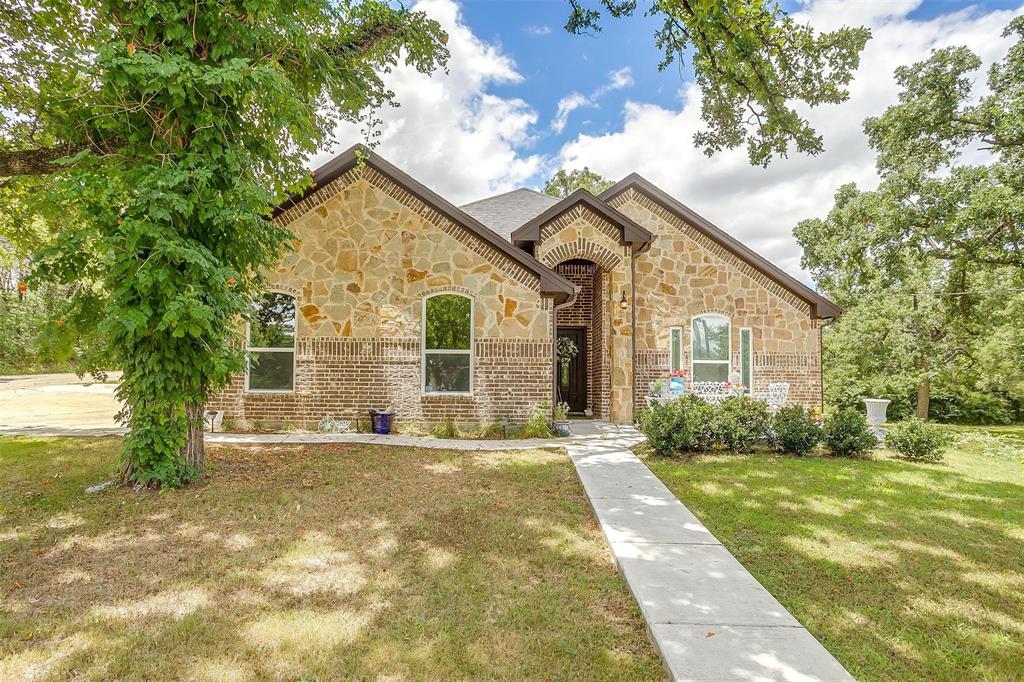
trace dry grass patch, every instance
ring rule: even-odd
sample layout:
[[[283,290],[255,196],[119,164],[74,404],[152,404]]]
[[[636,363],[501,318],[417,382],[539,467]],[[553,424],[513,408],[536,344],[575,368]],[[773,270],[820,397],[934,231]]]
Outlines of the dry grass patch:
[[[475,453],[333,445],[210,448],[210,473],[204,481],[181,491],[135,492],[120,488],[84,496],[84,486],[107,479],[116,466],[117,439],[0,439],[0,679],[311,679],[368,678],[421,679],[559,677],[602,679],[658,678],[661,673],[637,609],[615,569],[567,458],[542,452]]]

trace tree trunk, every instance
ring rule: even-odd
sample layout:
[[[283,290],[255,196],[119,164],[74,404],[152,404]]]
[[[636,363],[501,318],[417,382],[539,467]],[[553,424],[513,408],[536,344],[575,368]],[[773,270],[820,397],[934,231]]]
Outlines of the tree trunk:
[[[201,473],[205,464],[204,437],[204,425],[203,418],[205,406],[189,403],[185,405],[189,424],[186,443],[182,450],[182,456],[186,464],[193,467]]]
[[[918,388],[917,401],[916,416],[924,421],[928,419],[930,396],[930,378],[928,375],[929,363],[926,357],[921,362],[922,374]]]

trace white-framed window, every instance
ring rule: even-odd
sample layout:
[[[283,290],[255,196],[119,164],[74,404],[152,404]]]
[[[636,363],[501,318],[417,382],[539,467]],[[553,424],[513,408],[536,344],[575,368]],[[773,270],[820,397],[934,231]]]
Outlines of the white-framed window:
[[[422,389],[425,394],[472,394],[473,356],[473,300],[468,296],[456,293],[444,292],[430,295],[423,299],[422,350]]]
[[[745,393],[752,396],[752,387],[753,383],[752,370],[752,329],[748,327],[744,327],[739,329],[740,347],[740,370],[741,382],[745,388]]]
[[[669,330],[669,364],[671,373],[684,370],[683,363],[684,354],[682,348],[684,341],[683,327],[671,327]]]
[[[296,320],[296,301],[294,297],[286,293],[268,292],[253,301],[251,318],[247,328],[247,357],[245,381],[246,392],[291,392],[294,388]]]
[[[704,314],[692,318],[691,342],[692,382],[727,382],[729,377],[731,350],[731,323],[727,317],[717,314]]]

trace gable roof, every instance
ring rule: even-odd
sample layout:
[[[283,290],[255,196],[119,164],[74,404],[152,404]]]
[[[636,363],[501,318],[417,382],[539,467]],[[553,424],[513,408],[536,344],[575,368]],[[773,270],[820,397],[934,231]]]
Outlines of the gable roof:
[[[620,243],[629,243],[638,249],[650,243],[653,237],[652,233],[592,195],[589,191],[581,188],[575,191],[557,203],[533,218],[512,233],[511,237],[515,242],[539,241],[541,227],[545,224],[579,205],[585,206],[621,230]]]
[[[553,296],[558,303],[563,302],[576,292],[575,285],[545,266],[527,253],[499,235],[374,152],[362,145],[354,145],[311,173],[316,184],[302,192],[291,196],[274,209],[273,214],[275,218],[317,192],[353,168],[361,161],[397,184],[410,194],[450,220],[468,230],[487,244],[539,277],[541,294]]]
[[[511,233],[533,218],[560,201],[558,197],[551,196],[525,188],[519,188],[505,193],[485,198],[459,207],[511,243]]]
[[[711,239],[788,291],[810,304],[814,316],[820,318],[837,318],[843,311],[834,303],[779,268],[725,232],[703,217],[638,174],[632,173],[599,195],[600,200],[608,201],[629,189],[633,189],[661,206],[671,213]]]

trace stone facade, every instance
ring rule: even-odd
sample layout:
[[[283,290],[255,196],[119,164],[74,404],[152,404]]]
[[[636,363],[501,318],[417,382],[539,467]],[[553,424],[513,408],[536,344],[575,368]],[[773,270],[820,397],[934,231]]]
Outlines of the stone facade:
[[[683,367],[690,368],[691,319],[702,313],[719,313],[731,319],[732,368],[739,368],[739,329],[747,327],[752,330],[752,389],[755,396],[764,391],[769,383],[784,382],[790,383],[790,402],[812,407],[821,405],[819,322],[812,317],[809,304],[788,291],[684,221],[641,193],[629,190],[612,199],[611,205],[655,235],[650,248],[636,257],[636,347],[637,367],[635,398],[639,406],[650,382],[669,371],[669,329],[677,326],[684,330]]]
[[[293,249],[268,276],[270,289],[295,295],[298,307],[294,391],[263,393],[245,392],[243,376],[212,400],[209,408],[225,410],[227,419],[311,424],[326,414],[347,417],[373,407],[395,406],[401,419],[432,422],[450,417],[463,422],[482,423],[504,419],[521,422],[539,401],[550,400],[553,379],[550,300],[538,293],[538,279],[480,241],[478,237],[435,212],[373,168],[365,167],[345,175],[316,195],[317,206],[294,209],[280,218],[296,234]],[[472,396],[425,394],[421,391],[421,327],[425,295],[448,291],[466,294],[473,299],[474,367]]]
[[[587,403],[597,417],[628,424],[642,405],[649,382],[668,374],[670,328],[683,329],[682,367],[690,368],[691,321],[696,314],[716,313],[730,318],[732,339],[731,367],[739,368],[740,329],[751,329],[753,395],[761,394],[771,382],[788,382],[791,402],[814,408],[821,401],[820,324],[810,300],[820,306],[822,300],[765,269],[745,260],[682,217],[702,221],[649,187],[642,192],[627,181],[607,200],[569,198],[564,210],[529,232],[536,263],[473,223],[470,218],[391,167],[356,164],[282,209],[276,219],[296,234],[291,249],[267,277],[270,289],[295,296],[297,306],[294,391],[247,392],[243,375],[210,400],[209,408],[225,410],[226,419],[311,425],[328,413],[341,418],[362,417],[370,407],[394,406],[401,420],[430,423],[450,418],[463,422],[521,421],[554,393],[554,335],[557,325],[578,325],[587,329]],[[473,299],[472,395],[432,394],[422,391],[421,339],[425,296],[443,292],[460,293]],[[565,297],[568,285],[545,267],[577,286],[577,295],[554,310],[553,295]]]

